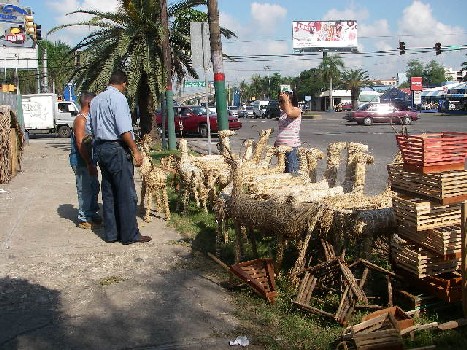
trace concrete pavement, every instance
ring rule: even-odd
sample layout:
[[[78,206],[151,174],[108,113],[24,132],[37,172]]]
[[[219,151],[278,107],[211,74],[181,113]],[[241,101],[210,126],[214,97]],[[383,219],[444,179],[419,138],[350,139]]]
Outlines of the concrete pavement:
[[[216,276],[212,272],[216,265],[181,242],[180,235],[158,218],[147,224],[138,219],[142,234],[151,236],[153,240],[149,243],[124,246],[118,243],[108,244],[103,241],[99,230],[83,230],[76,226],[77,202],[73,172],[68,164],[69,139],[39,137],[31,140],[25,150],[21,172],[8,184],[0,184],[0,349],[155,349],[227,349],[229,342],[237,337],[238,322],[233,316],[234,306],[228,293],[217,284]]]

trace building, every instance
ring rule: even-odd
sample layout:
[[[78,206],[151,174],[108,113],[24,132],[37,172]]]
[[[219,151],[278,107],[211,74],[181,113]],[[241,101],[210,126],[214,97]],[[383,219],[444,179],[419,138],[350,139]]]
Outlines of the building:
[[[447,78],[449,78],[450,81],[453,81],[462,82],[467,73],[467,70],[465,69],[458,70],[454,70],[451,68],[445,68],[445,74]]]

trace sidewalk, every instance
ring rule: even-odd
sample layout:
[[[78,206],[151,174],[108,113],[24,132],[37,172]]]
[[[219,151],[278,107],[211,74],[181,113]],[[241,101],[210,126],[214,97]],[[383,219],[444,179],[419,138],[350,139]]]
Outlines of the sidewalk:
[[[205,267],[216,265],[178,242],[181,236],[156,217],[148,224],[138,219],[142,234],[151,236],[153,240],[149,243],[124,246],[118,243],[107,244],[100,237],[102,232],[81,229],[76,226],[77,200],[73,173],[68,164],[69,139],[47,138],[32,138],[24,153],[21,172],[8,184],[0,184],[0,345],[1,349],[204,349],[231,349],[228,341],[237,338],[238,321],[232,316],[234,307],[227,292],[218,285]]]

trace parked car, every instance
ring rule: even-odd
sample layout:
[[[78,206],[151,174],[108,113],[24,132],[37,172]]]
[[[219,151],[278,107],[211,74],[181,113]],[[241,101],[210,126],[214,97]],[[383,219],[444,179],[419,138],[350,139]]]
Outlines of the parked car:
[[[254,118],[264,118],[265,114],[266,106],[268,105],[269,101],[263,100],[257,100],[252,103],[253,108],[253,112]]]
[[[207,137],[208,135],[207,115],[205,106],[193,105],[186,106],[174,106],[174,120],[176,133],[181,134],[198,134],[202,137]],[[242,123],[238,121],[238,118],[230,115],[228,117],[228,122],[229,130],[238,130],[242,127]],[[213,134],[218,132],[217,114],[209,112],[209,117],[210,129]],[[154,117],[159,128],[162,128],[162,116],[159,111]]]
[[[336,105],[335,110],[336,112],[347,111],[351,111],[352,109],[352,103],[348,102],[343,102],[345,103],[338,103],[340,104]]]
[[[272,118],[279,118],[281,111],[280,112],[279,102],[276,100],[270,100],[265,110],[265,118],[271,119]]]
[[[232,116],[236,117],[240,116],[237,114],[239,114],[239,110],[238,106],[228,106],[228,110],[230,111]]]
[[[253,106],[246,106],[245,108],[240,110],[238,116],[240,117],[249,118],[253,118],[254,116]]]
[[[391,103],[368,103],[361,106],[358,110],[349,112],[343,118],[351,122],[354,122],[368,126],[374,123],[393,123],[409,125],[414,121],[418,120],[419,116],[418,112],[408,109],[399,108]]]

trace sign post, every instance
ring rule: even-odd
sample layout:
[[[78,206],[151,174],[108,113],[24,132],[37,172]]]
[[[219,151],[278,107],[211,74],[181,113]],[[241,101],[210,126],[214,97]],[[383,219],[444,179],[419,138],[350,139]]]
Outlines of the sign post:
[[[210,117],[210,111],[208,105],[209,87],[207,77],[207,71],[211,66],[211,52],[209,38],[209,27],[207,22],[190,22],[191,49],[192,55],[192,63],[193,67],[203,68],[205,80],[203,82],[206,89],[206,100],[205,104],[206,110],[206,117],[208,137],[208,154],[211,155],[211,140]]]

